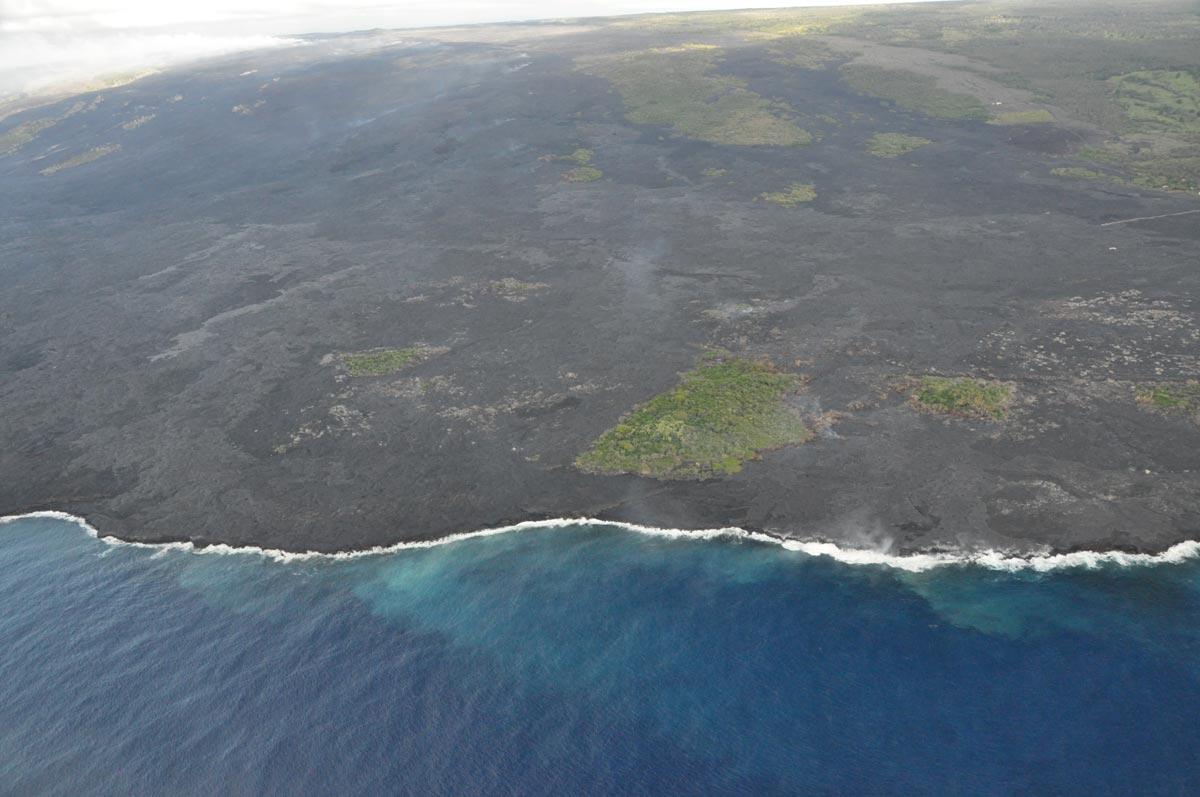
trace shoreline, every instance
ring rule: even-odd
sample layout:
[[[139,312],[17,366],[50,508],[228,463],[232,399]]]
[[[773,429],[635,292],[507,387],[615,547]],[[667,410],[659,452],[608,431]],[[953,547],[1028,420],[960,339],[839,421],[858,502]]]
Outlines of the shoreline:
[[[235,546],[223,543],[201,544],[185,539],[166,542],[143,542],[102,534],[83,517],[56,510],[39,510],[21,514],[0,516],[0,527],[25,519],[55,519],[74,523],[90,536],[106,544],[199,554],[255,555],[281,563],[316,560],[339,561],[394,554],[406,550],[425,549],[513,532],[595,525],[615,527],[627,532],[673,539],[710,540],[726,539],[776,545],[785,550],[802,553],[812,557],[827,557],[846,565],[863,566],[874,565],[915,573],[949,566],[974,567],[997,571],[1014,572],[1029,570],[1037,572],[1070,569],[1095,569],[1105,564],[1123,567],[1172,565],[1200,558],[1200,540],[1183,540],[1157,553],[1104,550],[1047,551],[1043,553],[1028,554],[992,549],[959,552],[939,551],[892,554],[877,550],[842,547],[833,542],[795,539],[760,531],[751,531],[735,527],[690,530],[663,528],[595,518],[560,518],[524,521],[509,525],[455,533],[428,540],[413,540],[337,552],[299,551],[253,546]]]
[[[83,104],[47,109],[0,165],[11,190],[12,289],[2,304],[0,514],[57,509],[88,519],[99,535],[155,544],[325,554],[391,550],[496,528],[534,528],[590,518],[647,533],[721,534],[856,559],[879,556],[1014,559],[1084,552],[1157,555],[1200,534],[1200,425],[1176,391],[1200,375],[1200,273],[1193,267],[1200,233],[1179,196],[1120,190],[1054,173],[1076,135],[1060,125],[988,125],[978,108],[952,119],[899,108],[846,77],[851,62],[816,47],[810,71],[773,51],[768,39],[811,17],[749,17],[744,38],[719,16],[540,38],[488,28],[471,42],[432,48],[374,33],[163,73]],[[579,458],[639,407],[671,393],[711,350],[769,363],[797,381],[783,403],[814,434],[799,446],[730,426],[719,469],[656,479],[642,449],[606,475],[579,468]],[[902,12],[837,24],[872,53],[865,73],[912,70],[1012,105],[1014,88],[979,76],[929,42],[875,34],[912,16]],[[1007,416],[978,418],[915,411],[911,395],[924,375],[1015,384]],[[694,102],[692,86],[745,86],[758,133],[729,137],[742,112]],[[928,143],[901,158],[876,158],[869,142],[897,130]],[[398,371],[351,374],[348,356],[388,351]],[[977,24],[975,14],[945,6],[921,15],[933,28]],[[815,199],[786,209],[761,197],[811,184]],[[1096,21],[1084,12],[1052,26],[1065,42]],[[580,183],[569,178],[577,152],[602,176]],[[1130,20],[1152,45],[1161,22],[1139,14]],[[661,86],[663,64],[682,70],[681,87]],[[704,39],[707,52],[657,52]],[[60,171],[42,175],[50,151]]]

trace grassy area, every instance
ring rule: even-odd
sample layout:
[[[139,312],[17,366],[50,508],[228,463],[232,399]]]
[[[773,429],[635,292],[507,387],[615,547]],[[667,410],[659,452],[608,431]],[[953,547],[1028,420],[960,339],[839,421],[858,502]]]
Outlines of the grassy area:
[[[857,92],[890,101],[899,107],[940,119],[986,119],[989,115],[982,103],[976,98],[970,95],[946,91],[937,87],[935,78],[904,70],[894,70],[870,65],[850,64],[842,67],[841,72],[846,83]]]
[[[122,123],[121,127],[127,131],[133,130],[152,120],[156,117],[156,114],[151,113],[149,114],[141,115]]]
[[[786,192],[771,192],[761,194],[759,198],[768,202],[787,207],[793,207],[803,203],[812,202],[817,196],[815,188],[812,184],[798,184],[793,184]]]
[[[566,162],[574,164],[577,166],[585,166],[590,164],[595,154],[594,150],[587,148],[577,148],[572,153],[565,155],[543,155],[538,158],[542,161],[559,162]]]
[[[979,0],[975,2],[838,8],[811,8],[642,16],[616,22],[615,26],[682,37],[736,36],[766,45],[768,58],[802,68],[820,68],[850,54],[851,48],[830,58],[813,34],[832,34],[868,42],[953,54],[973,61],[963,68],[1002,85],[1030,92],[1032,101],[1063,110],[1066,117],[1099,127],[1113,137],[1107,162],[1129,176],[1132,183],[1145,188],[1200,191],[1200,96],[1195,85],[1200,78],[1200,18],[1193,0],[1091,0],[1087,3],[1039,2],[1032,0]],[[897,106],[941,118],[992,118],[989,109],[968,95],[940,91],[934,78],[859,64],[842,67],[848,83],[858,91],[895,102]],[[993,121],[1002,124],[1050,123],[1048,109],[998,113]]]
[[[572,153],[565,155],[546,155],[540,156],[539,161],[564,162],[574,164],[574,168],[570,169],[562,174],[563,179],[570,182],[581,183],[593,182],[599,180],[603,175],[601,170],[591,165],[592,160],[595,154],[594,150],[586,148],[577,148]]]
[[[859,19],[862,11],[852,8],[821,9],[817,8],[798,8],[793,9],[697,12],[641,15],[613,21],[614,27],[634,28],[640,31],[653,31],[663,34],[677,33],[691,35],[720,35],[739,34],[747,40],[775,39],[823,34],[837,31],[840,27]]]
[[[677,387],[660,394],[636,408],[595,441],[588,451],[578,457],[575,465],[586,472],[610,474],[631,473],[665,479],[695,479],[737,473],[745,461],[766,450],[808,441],[813,433],[783,399],[802,385],[798,375],[777,372],[771,365],[742,358],[712,356],[682,376]]]
[[[397,349],[379,349],[342,355],[341,360],[348,373],[354,377],[389,375],[409,366],[422,362],[429,358],[429,350],[421,345]]]
[[[1060,177],[1076,179],[1087,179],[1091,180],[1104,178],[1106,175],[1097,171],[1081,167],[1059,167],[1051,169],[1051,175]]]
[[[488,283],[487,290],[493,294],[514,301],[521,301],[533,294],[550,288],[547,283],[523,281],[513,277],[505,277]]]
[[[1140,187],[1158,190],[1183,191],[1200,191],[1200,146],[1165,145],[1139,137],[1131,137],[1126,140],[1113,141],[1098,147],[1087,147],[1080,150],[1075,157],[1115,167],[1131,176],[1130,182]]]
[[[800,36],[779,39],[766,50],[771,60],[784,65],[807,70],[822,70],[832,62],[844,57],[820,41]]]
[[[989,124],[1000,125],[1014,125],[1047,124],[1054,122],[1054,118],[1050,112],[1044,109],[1036,109],[1021,111],[1007,111],[996,114],[989,120]]]
[[[1045,3],[1022,0],[919,7],[901,6],[865,9],[857,22],[842,26],[839,32],[883,43],[950,52],[980,61],[1000,70],[997,77],[1012,86],[1029,89],[1087,121],[1114,131],[1121,125],[1122,112],[1104,82],[1110,77],[1150,69],[1177,69],[1197,63],[1200,19],[1191,0],[1155,0],[1151,2],[1122,2],[1118,0],[1093,0],[1087,4]]]
[[[1143,407],[1168,414],[1190,416],[1200,421],[1200,382],[1191,380],[1182,384],[1152,384],[1139,386],[1136,391],[1138,401]]]
[[[724,176],[728,173],[728,169],[712,167],[709,167],[702,170],[702,176],[712,178]]]
[[[781,103],[770,101],[747,88],[743,80],[716,72],[722,55],[722,49],[708,45],[684,45],[621,54],[616,56],[581,60],[580,68],[609,80],[621,95],[630,121],[639,124],[669,126],[677,135],[718,144],[756,146],[791,146],[811,143],[812,136],[793,121],[791,109]]]
[[[1168,154],[1155,154],[1155,149],[1150,149],[1145,156],[1132,155],[1121,165],[1133,173],[1133,183],[1144,188],[1159,190],[1196,192],[1200,190],[1200,147],[1176,150]]]
[[[1200,135],[1200,80],[1192,72],[1180,70],[1142,70],[1108,78],[1115,101],[1121,106],[1127,116],[1140,130],[1155,131],[1187,136]]]
[[[586,148],[577,148],[570,154],[559,159],[572,162],[579,166],[586,166],[590,164],[595,154],[593,150]]]
[[[592,166],[578,166],[564,173],[562,178],[570,182],[579,183],[593,182],[599,180],[603,175],[602,171]]]
[[[833,32],[879,43],[944,52],[962,56],[986,66],[988,78],[1032,93],[1034,100],[1061,108],[1071,117],[1104,129],[1114,138],[1104,161],[1129,174],[1135,185],[1156,189],[1200,191],[1200,118],[1197,114],[1197,81],[1200,76],[1200,18],[1191,0],[1157,0],[1133,3],[1107,0],[1049,6],[1029,0],[983,1],[970,3],[865,8],[857,20],[845,20]]]
[[[0,155],[12,154],[35,139],[38,133],[56,124],[58,120],[52,117],[28,121],[20,124],[0,135]]]
[[[867,153],[883,158],[893,158],[906,154],[930,143],[929,139],[898,133],[892,132],[888,133],[878,133],[872,136],[867,143]]]
[[[1125,134],[1101,147],[1091,147],[1080,151],[1079,157],[1116,165],[1130,174],[1135,185],[1150,189],[1194,192],[1200,189],[1200,117],[1196,114],[1200,99],[1200,87],[1188,73],[1164,72],[1140,72],[1109,81],[1137,132]],[[1162,76],[1157,83],[1152,75],[1186,75],[1174,82]],[[1167,93],[1167,84],[1178,91],[1191,90],[1192,95]]]
[[[82,100],[74,102],[71,107],[55,116],[48,116],[24,122],[14,127],[0,135],[0,155],[12,154],[35,139],[39,133],[70,117],[81,112],[94,110],[102,98],[96,97],[89,103]]]
[[[1112,164],[1115,165],[1120,164],[1122,160],[1120,153],[1109,147],[1102,147],[1086,147],[1082,148],[1076,153],[1078,157],[1098,163]]]
[[[106,144],[94,148],[61,162],[40,170],[40,175],[47,176],[94,161],[120,150],[120,144]]]
[[[919,385],[913,396],[913,401],[918,408],[929,411],[962,417],[986,419],[1001,419],[1005,416],[1012,397],[1012,386],[997,382],[965,378],[954,378],[926,376],[921,378]]]

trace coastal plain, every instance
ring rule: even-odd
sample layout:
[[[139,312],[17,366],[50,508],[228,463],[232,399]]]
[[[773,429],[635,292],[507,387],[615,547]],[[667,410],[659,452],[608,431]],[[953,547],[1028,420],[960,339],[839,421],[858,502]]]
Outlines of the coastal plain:
[[[1193,3],[1012,3],[1005,2],[663,15],[302,37],[294,45],[189,64],[100,91],[0,104],[0,516],[47,509],[70,511],[118,538],[337,552],[551,517],[589,517],[676,528],[741,527],[783,536],[901,552],[966,549],[1159,551],[1200,534],[1200,47],[1200,19]]]

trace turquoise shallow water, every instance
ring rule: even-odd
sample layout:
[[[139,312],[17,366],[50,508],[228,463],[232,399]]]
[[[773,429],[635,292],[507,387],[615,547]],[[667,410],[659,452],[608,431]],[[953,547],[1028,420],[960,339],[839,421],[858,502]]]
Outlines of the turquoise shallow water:
[[[1200,794],[1200,563],[1011,573],[964,565],[911,574],[878,566],[854,566],[748,541],[663,539],[601,526],[522,532],[356,560],[280,563],[252,555],[209,555],[105,545],[60,519],[23,519],[0,529],[0,793],[206,794],[219,793],[487,793],[1124,794]]]

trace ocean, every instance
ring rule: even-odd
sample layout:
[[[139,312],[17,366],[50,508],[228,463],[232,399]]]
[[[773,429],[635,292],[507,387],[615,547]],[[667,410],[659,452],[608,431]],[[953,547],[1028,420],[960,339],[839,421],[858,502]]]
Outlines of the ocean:
[[[1200,791],[1200,560],[1179,554],[1155,565],[1142,558],[1076,557],[1037,568],[991,563],[844,561],[741,536],[660,536],[592,523],[536,528],[357,558],[299,558],[106,544],[67,519],[40,517],[0,524],[0,794],[432,794],[1191,795]]]

